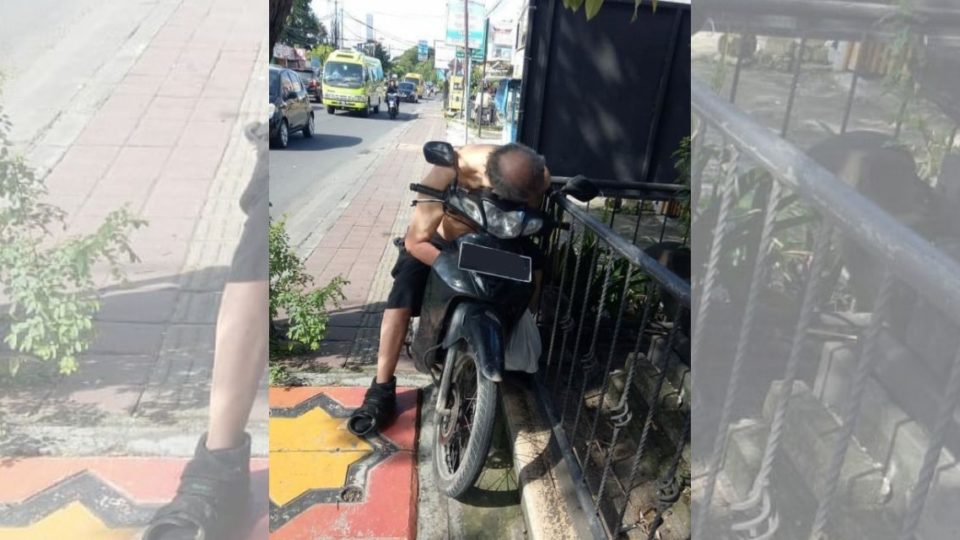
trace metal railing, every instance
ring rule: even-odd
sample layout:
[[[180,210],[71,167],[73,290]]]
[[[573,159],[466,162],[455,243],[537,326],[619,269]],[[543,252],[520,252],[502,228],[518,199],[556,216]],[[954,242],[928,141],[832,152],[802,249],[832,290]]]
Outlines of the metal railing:
[[[543,245],[549,262],[539,316],[545,350],[538,378],[539,393],[554,427],[554,435],[573,472],[581,505],[587,512],[594,535],[599,538],[630,537],[676,539],[689,537],[688,505],[690,412],[686,397],[689,380],[689,319],[691,296],[689,283],[645,252],[641,245],[662,246],[665,240],[673,250],[684,251],[687,231],[676,212],[654,211],[653,206],[669,211],[668,203],[686,204],[684,188],[672,185],[596,182],[608,202],[585,208],[557,194],[548,201],[547,209],[560,221],[570,224],[570,229],[556,231]]]
[[[903,332],[905,306],[941,314],[951,327],[960,329],[960,264],[946,253],[785,140],[799,71],[796,65],[780,136],[734,106],[735,85],[727,101],[695,79],[691,91],[694,113],[701,123],[693,147],[702,149],[708,129],[719,146],[714,167],[702,166],[701,184],[713,188],[697,206],[714,210],[699,215],[709,221],[693,228],[709,232],[702,269],[696,276],[697,289],[692,354],[695,373],[709,372],[702,385],[715,383],[714,373],[725,373],[725,389],[718,399],[697,399],[695,418],[699,423],[701,407],[717,411],[710,418],[708,446],[694,441],[696,452],[709,458],[694,467],[694,529],[696,536],[715,538],[854,538],[860,532],[890,519],[890,537],[915,539],[931,491],[936,487],[941,453],[948,448],[960,395],[960,349],[939,360],[945,372],[922,390],[936,397],[936,404],[928,415],[906,413],[903,423],[915,423],[921,427],[922,458],[907,482],[893,464],[893,450],[884,458],[863,454],[878,461],[876,473],[887,487],[877,489],[878,500],[855,521],[849,515],[862,509],[851,495],[851,457],[860,452],[858,424],[865,414],[866,395],[893,363],[886,335]],[[811,346],[822,345],[820,322],[841,285],[831,268],[843,266],[849,251],[859,249],[876,277],[864,324],[844,332],[856,350],[842,398],[836,405],[836,430],[822,430],[822,452],[815,456],[800,456],[808,461],[806,470],[783,456],[792,450],[784,441],[799,432],[809,433],[812,420],[802,416],[795,387],[815,367],[822,385],[824,365],[809,361]],[[762,406],[761,456],[749,471],[752,478],[744,495],[727,488],[722,505],[717,500],[719,475],[734,468],[729,463],[735,419],[761,416],[758,410],[743,411],[748,377],[760,364],[783,369],[776,378],[781,393],[771,390]],[[810,225],[809,252],[799,267],[790,299],[796,311],[789,311],[780,349],[770,346],[757,356],[758,342],[772,335],[765,297],[786,266],[777,256],[778,226],[788,205],[800,206]],[[754,234],[745,237],[734,230],[746,214],[739,203],[748,175],[758,191]],[[749,286],[738,290],[723,275],[729,253],[744,250],[755,254],[739,271],[748,275]],[[783,493],[800,488],[792,481],[799,477],[809,481],[809,510],[794,500],[787,509]],[[856,90],[856,72],[841,122],[845,130]],[[866,272],[847,267],[848,279],[865,279]],[[874,446],[894,448],[896,434]],[[698,382],[693,395],[712,394]],[[911,370],[925,369],[918,360]]]

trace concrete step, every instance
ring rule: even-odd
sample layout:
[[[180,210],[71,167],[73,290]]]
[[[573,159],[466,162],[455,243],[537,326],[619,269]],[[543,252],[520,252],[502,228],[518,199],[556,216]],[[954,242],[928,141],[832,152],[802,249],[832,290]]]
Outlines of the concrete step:
[[[890,486],[888,509],[899,520],[906,508],[910,491],[917,478],[930,437],[926,426],[936,414],[937,398],[942,388],[942,377],[936,377],[892,336],[885,334],[880,338],[884,356],[877,359],[874,376],[870,378],[864,392],[860,415],[855,430],[855,436],[873,458],[882,464]],[[922,538],[960,538],[960,527],[954,511],[960,506],[960,467],[950,449],[944,449],[941,455],[936,480],[927,501],[919,530]],[[824,346],[814,391],[818,399],[833,411],[840,411],[849,396],[850,386],[858,358],[856,348],[849,343],[827,342]],[[955,430],[947,437],[950,445],[958,444]]]
[[[770,480],[772,508],[779,518],[779,525],[775,538],[805,540],[809,536],[819,500],[823,492],[824,474],[839,427],[836,421],[812,395],[805,383],[797,382],[794,387],[779,455]],[[885,518],[888,510],[881,502],[884,482],[878,466],[853,440],[843,468],[830,528],[837,538],[867,538],[880,540],[896,538],[896,528]],[[759,510],[733,513],[729,508],[729,504],[745,500],[759,470],[769,431],[769,422],[776,402],[784,392],[783,383],[775,383],[769,392],[763,419],[744,419],[730,427],[720,481],[721,522],[726,530],[733,523],[742,522],[758,515]],[[763,532],[767,525],[758,528]]]

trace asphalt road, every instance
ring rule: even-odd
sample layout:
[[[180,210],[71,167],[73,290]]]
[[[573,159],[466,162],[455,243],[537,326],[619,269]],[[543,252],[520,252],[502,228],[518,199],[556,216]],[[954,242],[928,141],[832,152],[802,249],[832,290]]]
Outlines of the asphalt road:
[[[32,0],[28,1],[8,1],[0,2],[0,70],[8,81],[12,80],[39,55],[53,46],[59,36],[76,24],[76,20],[84,16],[96,7],[97,0]]]
[[[401,103],[399,118],[391,120],[383,107],[380,113],[365,117],[340,111],[330,116],[320,104],[314,104],[316,133],[312,139],[305,139],[299,134],[292,134],[288,148],[270,150],[270,186],[271,216],[295,215],[305,206],[310,205],[312,214],[318,216],[327,215],[348,196],[351,186],[342,180],[348,175],[340,174],[355,160],[370,153],[371,149],[394,140],[407,123],[416,119],[432,102],[422,101],[418,104]]]

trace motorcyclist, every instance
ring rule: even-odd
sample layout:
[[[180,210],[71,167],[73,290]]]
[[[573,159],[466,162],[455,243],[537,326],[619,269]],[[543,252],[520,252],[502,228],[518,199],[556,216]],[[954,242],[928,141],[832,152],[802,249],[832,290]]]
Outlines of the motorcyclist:
[[[399,103],[400,105],[398,82],[396,74],[393,74],[388,82],[386,90],[386,94],[388,95],[392,93],[397,95],[397,110],[399,113]]]
[[[449,247],[456,238],[472,231],[472,226],[452,215],[447,215],[441,205],[425,203],[416,205],[404,239],[404,247],[392,271],[394,281],[382,319],[376,376],[367,392],[362,406],[353,413],[348,423],[348,429],[359,436],[381,429],[391,422],[395,414],[395,371],[410,319],[419,314],[430,268],[442,249]],[[441,190],[445,189],[456,179],[459,185],[469,190],[491,188],[497,197],[526,204],[537,209],[551,181],[543,157],[524,145],[512,143],[504,146],[486,145],[469,145],[457,149],[457,169],[434,166],[422,181],[422,185]],[[543,258],[533,249],[534,259],[534,281],[536,290],[531,301],[531,308],[538,295]],[[420,199],[430,198],[422,195]]]

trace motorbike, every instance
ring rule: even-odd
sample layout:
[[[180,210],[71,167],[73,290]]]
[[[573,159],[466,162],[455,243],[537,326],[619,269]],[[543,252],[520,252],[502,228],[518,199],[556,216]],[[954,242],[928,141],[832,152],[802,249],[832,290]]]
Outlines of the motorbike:
[[[395,119],[398,115],[399,107],[399,94],[396,92],[390,92],[386,94],[386,99],[388,107],[388,112],[391,119]]]
[[[507,338],[527,308],[535,291],[530,238],[565,226],[552,220],[547,214],[521,204],[499,199],[488,189],[468,191],[454,182],[444,191],[413,183],[409,189],[431,197],[417,199],[414,204],[442,204],[445,212],[472,225],[475,231],[459,237],[442,251],[432,266],[427,282],[420,315],[412,328],[408,348],[417,370],[431,375],[436,388],[436,420],[434,424],[434,462],[440,489],[450,497],[459,498],[474,484],[487,457],[496,420],[498,385],[503,379]],[[428,142],[424,147],[425,159],[433,165],[456,168],[456,152],[447,142]],[[597,189],[585,179],[577,178],[560,191],[584,202],[598,195]]]

